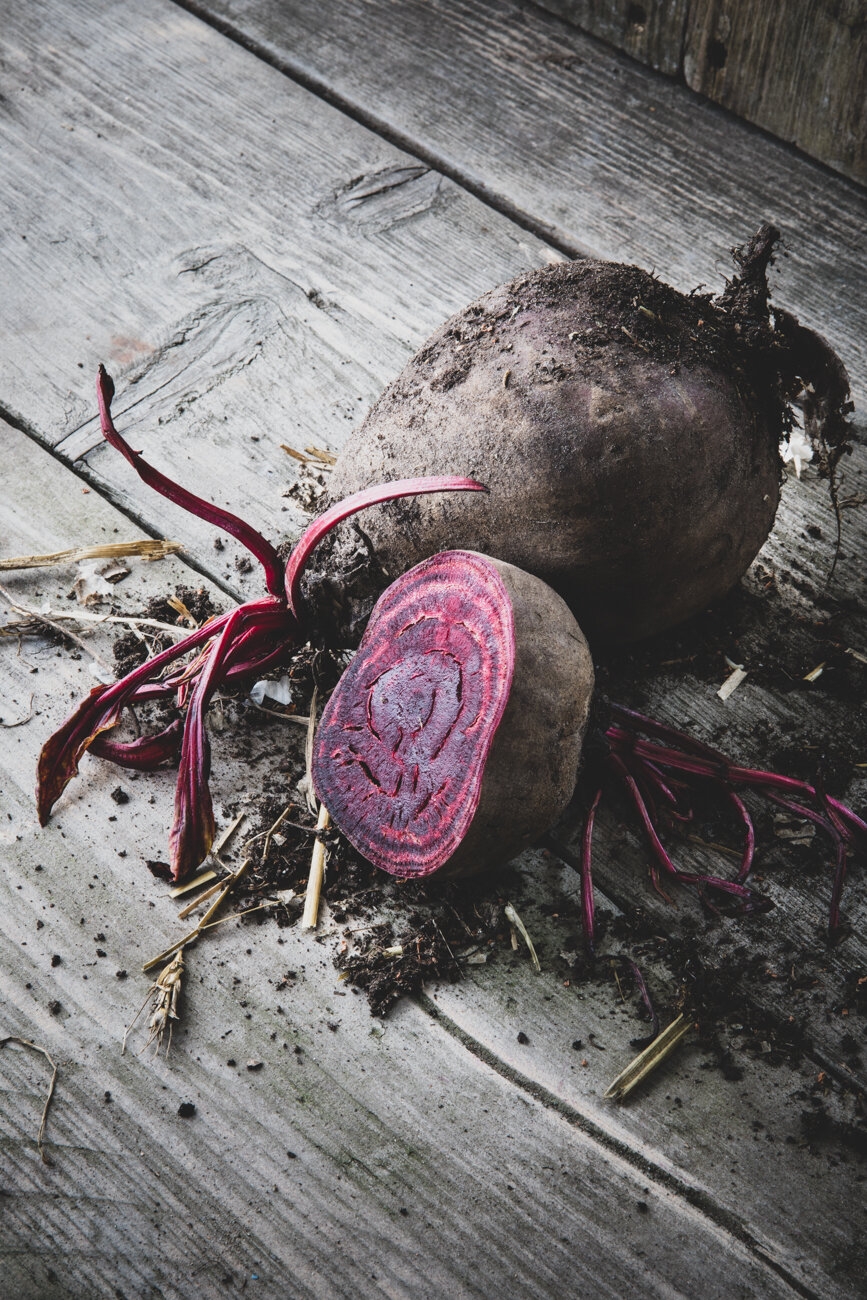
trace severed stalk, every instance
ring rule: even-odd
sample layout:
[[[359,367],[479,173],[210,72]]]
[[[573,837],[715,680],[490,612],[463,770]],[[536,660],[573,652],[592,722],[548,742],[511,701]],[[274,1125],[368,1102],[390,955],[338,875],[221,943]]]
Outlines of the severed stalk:
[[[328,829],[331,823],[330,815],[324,804],[320,804],[316,828],[317,836],[312,855],[301,925],[303,929],[316,929],[326,858],[326,848],[320,833]]]
[[[655,1038],[651,1044],[635,1057],[631,1063],[617,1077],[603,1095],[605,1099],[622,1100],[670,1055],[692,1027],[692,1022],[681,1013],[667,1028]]]

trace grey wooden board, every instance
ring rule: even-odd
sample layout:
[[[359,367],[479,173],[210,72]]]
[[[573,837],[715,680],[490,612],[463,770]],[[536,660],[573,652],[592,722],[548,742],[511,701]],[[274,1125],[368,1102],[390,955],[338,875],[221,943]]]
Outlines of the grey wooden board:
[[[40,238],[23,262],[14,223],[4,235],[14,294],[0,400],[46,442],[68,430],[63,449],[71,457],[95,445],[90,374],[70,371],[104,356],[127,368],[118,409],[142,396],[124,420],[153,457],[272,531],[288,478],[276,444],[282,440],[340,446],[353,418],[438,320],[481,288],[545,257],[544,245],[444,180],[170,6],[150,5],[134,18],[116,6],[34,7],[24,32],[9,15],[10,66],[17,77],[1,166],[20,216]],[[152,498],[105,448],[93,453],[87,472],[151,529],[179,536],[207,560],[212,534]],[[802,580],[827,562],[827,554],[800,553],[802,525],[828,515],[814,483],[805,492],[793,486],[773,546],[782,572]],[[723,717],[712,699],[703,708],[689,682],[670,703],[677,720]],[[262,170],[252,190],[234,135],[238,121]],[[813,1280],[832,1268],[830,1255],[814,1247],[800,1267]],[[783,1233],[777,1208],[772,1247],[794,1270],[793,1239]],[[135,838],[150,845],[163,843],[164,811]],[[712,1192],[723,1209],[745,1193],[728,1183]],[[318,987],[297,1024],[313,1023],[323,1001]],[[243,585],[240,576],[211,562],[210,569],[224,584]],[[93,795],[84,780],[70,796],[70,812]],[[769,1174],[756,1197],[785,1200]],[[154,797],[167,808],[170,780],[158,777]],[[467,1016],[479,1041],[497,1042],[496,1025],[485,1033]],[[858,575],[856,548],[850,546],[846,584]],[[532,978],[519,993],[533,1007],[538,996]],[[747,740],[752,715],[745,705],[739,737]],[[302,516],[290,509],[283,517],[296,531]],[[81,355],[76,346],[90,332],[92,351]],[[66,244],[52,244],[61,216]],[[686,1181],[709,1171],[684,1166]],[[228,768],[217,778],[233,793]],[[82,523],[83,540],[94,540],[92,529]],[[803,292],[816,294],[802,271]],[[273,132],[275,105],[282,130]]]
[[[682,76],[683,47],[688,17],[693,6],[684,0],[677,0],[673,3],[650,0],[645,4],[638,4],[632,0],[543,0],[541,6],[629,54],[633,58],[671,76]]]
[[[316,0],[191,0],[190,7],[213,16],[239,39],[486,197],[570,251],[641,264],[684,291],[718,283],[730,270],[727,251],[765,220],[774,220],[785,233],[789,255],[781,265],[775,297],[829,337],[854,373],[859,401],[865,394],[864,343],[867,308],[863,270],[866,208],[864,190],[732,118],[685,88],[650,72],[535,7],[504,0],[408,0],[400,5],[400,22],[388,0],[332,0],[326,22]]]
[[[676,1164],[643,1142],[634,1148],[576,1110],[565,1113],[481,1059],[421,1007],[407,1003],[383,1029],[370,1019],[364,1001],[341,988],[325,947],[293,930],[223,928],[188,955],[184,1017],[169,1060],[119,1054],[122,1034],[147,984],[138,966],[177,935],[176,907],[139,862],[164,838],[170,774],[144,780],[119,774],[131,801],[119,807],[111,798],[118,771],[94,760],[44,832],[35,823],[31,786],[39,745],[87,682],[86,661],[35,637],[16,651],[14,638],[0,645],[3,703],[36,697],[32,721],[4,734],[0,900],[2,1031],[35,1040],[57,1059],[61,1077],[47,1127],[51,1169],[40,1164],[34,1139],[46,1083],[45,1062],[7,1046],[0,1055],[3,1213],[0,1246],[5,1293],[16,1297],[209,1296],[243,1289],[265,1296],[551,1295],[774,1296],[805,1294],[800,1261],[768,1231],[753,1235],[706,1192],[687,1200]],[[1,504],[4,545],[22,554],[38,535],[47,544],[113,538],[128,527],[122,517],[24,436],[3,425],[7,491]],[[137,569],[118,589],[128,608],[190,575],[175,560]],[[70,574],[55,571],[9,581],[21,600],[64,602]],[[216,780],[217,806],[240,799],[250,768],[221,757]],[[111,637],[100,627],[92,639],[105,653]],[[178,1117],[181,1101],[194,1101],[195,1117]],[[276,987],[288,969],[298,973],[286,989]]]
[[[4,351],[1,403],[11,416],[74,459],[101,441],[94,414],[94,373],[101,360],[122,380],[117,410],[136,408],[124,427],[154,430],[147,449],[180,478],[211,474],[199,487],[215,490],[220,504],[244,503],[253,523],[272,534],[300,529],[298,511],[275,516],[274,496],[261,501],[262,478],[291,463],[276,447],[282,441],[336,446],[410,352],[446,315],[492,284],[545,261],[551,250],[446,181],[164,0],[130,8],[112,0],[49,1],[5,14],[1,178],[10,211],[0,238],[5,275],[0,314]],[[146,517],[193,547],[200,558],[211,551],[214,531],[151,499]],[[92,468],[127,508],[140,513],[140,489],[131,472],[99,451]],[[189,425],[176,425],[194,395],[206,399]],[[231,542],[223,555],[231,577],[236,548]],[[276,474],[282,487],[294,474]]]
[[[867,177],[864,118],[861,106],[865,58],[863,7],[857,0],[831,5],[802,0],[746,5],[737,0],[693,0],[689,3],[649,0],[643,4],[618,0],[543,0],[541,5],[652,67],[686,81],[690,87],[862,183]]]
[[[463,268],[475,255],[477,278],[501,279],[508,261],[542,260],[546,249],[440,177],[452,196],[446,208],[436,202],[390,224],[381,205],[372,217],[332,224],[335,192],[351,214],[371,203],[394,204],[405,187],[432,183],[432,173],[407,173],[408,159],[190,16],[156,4],[161,26],[131,23],[54,66],[39,103],[18,114],[17,147],[6,154],[6,165],[26,191],[29,132],[40,131],[41,171],[62,177],[72,243],[97,219],[106,255],[74,279],[78,331],[61,315],[58,350],[107,325],[103,301],[115,302],[110,286],[122,268],[127,297],[154,331],[171,330],[166,344],[130,362],[118,403],[118,423],[161,465],[218,502],[237,509],[273,537],[298,528],[302,519],[282,495],[292,469],[278,441],[340,447],[357,412],[437,319],[471,292]],[[261,591],[260,574],[238,575],[230,562],[240,549],[229,545],[214,564],[213,531],[144,489],[127,465],[99,439],[98,423],[91,417],[58,442],[60,454],[85,459],[90,478],[150,528],[186,541],[196,562],[227,586]],[[815,478],[809,486],[789,485],[777,528],[761,559],[775,571],[795,614],[812,612],[803,590],[806,580],[820,586],[830,561],[830,542],[820,548],[804,534],[808,525],[832,532],[826,494]],[[796,725],[811,701],[765,699],[748,684],[724,707],[707,688],[683,675],[661,679],[654,706],[663,716],[711,734],[722,722],[730,728],[732,751],[748,757],[750,732],[764,715]],[[237,165],[232,128],[214,110],[232,94],[232,115],[248,124],[244,150],[271,161],[271,175],[282,177],[293,150],[291,240],[266,224],[278,201],[265,177],[239,219],[226,200],[202,202],[198,192],[205,164],[211,186]],[[9,389],[43,438],[60,398],[47,371],[35,386],[27,333],[10,350],[28,390],[12,376]],[[643,860],[633,841],[630,854],[610,840],[600,853],[597,880],[625,903],[643,875]],[[86,97],[89,105],[122,103],[124,112],[110,123],[116,149],[109,156],[91,130],[80,147],[62,109]],[[795,887],[760,934],[772,946],[814,922],[822,906],[817,896]],[[838,1066],[847,1021],[821,1004],[804,1012],[828,1064]],[[149,222],[130,244],[127,228],[141,199],[136,131],[162,143],[146,179],[152,195]],[[863,580],[863,527],[852,515],[839,589],[854,592]],[[96,10],[59,4],[44,10],[48,31],[86,32]],[[129,196],[128,220],[111,206],[83,217],[97,175],[104,186]],[[67,246],[47,245],[34,256],[44,280],[59,284]],[[176,250],[178,211],[216,242]],[[379,181],[347,187],[360,158],[377,154]],[[848,493],[863,486],[864,456],[861,450],[846,469]],[[698,910],[688,905],[677,915],[658,915],[664,927],[694,926]],[[839,960],[831,958],[830,1005],[837,1001]],[[173,69],[156,110],[150,86]],[[25,50],[41,33],[31,24],[17,37]],[[279,106],[288,129],[275,137],[271,118]],[[829,734],[846,723],[841,709],[827,715]],[[92,381],[89,375],[74,408],[84,414]],[[401,312],[400,339],[388,319],[388,302]],[[761,1000],[780,1006],[773,986],[755,990]],[[172,137],[172,123],[183,116],[187,142]],[[199,306],[189,309],[190,282],[196,283]],[[328,136],[328,157],[310,141]],[[803,292],[815,293],[815,282],[802,275]],[[382,191],[385,175],[402,182]]]

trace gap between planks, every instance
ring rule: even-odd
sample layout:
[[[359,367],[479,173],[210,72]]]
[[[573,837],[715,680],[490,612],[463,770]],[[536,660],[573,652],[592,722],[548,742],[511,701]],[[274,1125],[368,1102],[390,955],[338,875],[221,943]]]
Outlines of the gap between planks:
[[[605,1149],[629,1164],[644,1176],[688,1204],[716,1227],[734,1239],[762,1264],[772,1270],[799,1295],[808,1300],[820,1300],[819,1293],[806,1285],[773,1257],[738,1216],[723,1207],[707,1192],[660,1166],[607,1131],[595,1121],[536,1081],[504,1062],[497,1054],[480,1042],[444,1013],[426,993],[415,999],[423,1010],[470,1053],[503,1078],[566,1121],[572,1127],[579,1129]]]

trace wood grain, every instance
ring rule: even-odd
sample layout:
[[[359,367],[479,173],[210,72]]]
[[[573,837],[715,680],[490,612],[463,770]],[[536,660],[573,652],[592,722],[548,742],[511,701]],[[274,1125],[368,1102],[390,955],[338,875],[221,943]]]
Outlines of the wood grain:
[[[778,296],[833,336],[863,397],[860,194],[848,185],[695,101],[535,11],[497,3],[487,24],[469,4],[401,5],[335,5],[331,22],[302,4],[213,8],[220,22],[239,23],[234,42],[170,3],[44,2],[6,15],[0,170],[12,216],[0,234],[9,291],[0,302],[5,347],[0,403],[29,434],[1,426],[11,457],[0,522],[7,555],[127,536],[132,517],[148,532],[178,537],[224,592],[261,589],[258,575],[237,570],[238,547],[214,551],[212,532],[151,495],[101,442],[92,416],[94,363],[104,358],[119,376],[118,424],[154,461],[277,536],[297,533],[306,516],[284,493],[296,472],[278,443],[339,449],[360,413],[440,319],[484,288],[552,255],[536,230],[560,245],[655,264],[684,288],[721,276],[726,248],[770,202],[794,223]],[[328,947],[264,930],[241,939],[227,926],[190,958],[187,1030],[169,1067],[109,1055],[144,991],[133,970],[174,934],[174,908],[143,872],[142,859],[161,855],[172,782],[168,773],[132,784],[122,827],[110,795],[119,773],[93,760],[44,833],[33,826],[31,783],[38,742],[92,682],[85,660],[31,642],[0,644],[7,698],[21,715],[37,681],[34,719],[3,736],[4,846],[12,869],[1,886],[6,1022],[61,1053],[57,1183],[46,1183],[34,1151],[40,1072],[32,1060],[0,1061],[12,1088],[3,1135],[17,1201],[0,1238],[17,1294],[44,1295],[63,1276],[76,1296],[120,1284],[133,1294],[219,1295],[225,1274],[278,1296],[291,1276],[297,1294],[564,1294],[844,1295],[861,1274],[852,1168],[836,1134],[815,1155],[798,1127],[823,1061],[846,1078],[841,960],[863,964],[864,878],[854,870],[845,909],[858,928],[795,1009],[815,1043],[800,1072],[759,1059],[734,1091],[690,1048],[671,1076],[691,1099],[682,1118],[663,1091],[627,1114],[606,1111],[596,1099],[611,1075],[594,1062],[577,1087],[560,1026],[585,1015],[601,1042],[612,990],[542,987],[520,969],[478,977],[478,1002],[441,990],[442,1023],[407,1005],[378,1038],[363,1006],[336,984]],[[823,591],[832,549],[827,495],[809,471],[804,484],[788,483],[778,526],[763,556],[790,616],[816,618],[863,589],[863,521],[850,510],[836,589]],[[708,736],[725,725],[727,747],[748,758],[759,726],[816,729],[830,741],[846,724],[845,707],[822,692],[755,690],[750,678],[724,707],[706,681],[660,669],[647,707]],[[644,907],[667,944],[705,924],[691,898],[656,907],[637,842],[605,818],[597,864],[603,906]],[[820,922],[827,883],[782,877],[771,881],[776,925],[708,927],[701,937],[713,957],[732,933],[776,964]],[[252,788],[281,788],[268,756],[274,737],[245,721],[235,744],[214,744],[215,803],[227,821]],[[544,911],[546,866],[528,859],[525,910],[549,957],[557,931]],[[800,1250],[784,1207],[812,1203],[818,1241]],[[749,999],[785,1017],[787,992],[768,979],[746,987]],[[66,599],[61,575],[17,576],[20,593]],[[61,1249],[36,1255],[28,1242],[37,1221],[51,1225]],[[149,583],[192,574],[173,559],[142,572]],[[864,492],[862,448],[847,465],[847,493]],[[289,998],[272,987],[288,968],[300,971]],[[766,1148],[749,1137],[755,1121],[780,1137]],[[77,464],[77,474],[51,458],[38,439]],[[531,1034],[532,1059],[518,1052],[517,1028]],[[650,971],[668,998],[666,962]],[[198,1105],[193,1121],[176,1116],[183,1099]],[[844,1093],[833,1116],[852,1120]]]
[[[188,954],[181,1023],[169,1059],[119,1053],[123,1033],[148,985],[139,966],[178,933],[177,906],[141,864],[163,844],[172,773],[140,779],[91,759],[43,832],[36,825],[31,788],[38,746],[85,686],[86,665],[50,643],[29,636],[17,655],[14,640],[0,644],[1,697],[35,696],[34,716],[2,750],[4,872],[0,881],[0,975],[4,1033],[20,1033],[48,1047],[61,1069],[46,1141],[53,1166],[41,1165],[34,1142],[45,1081],[38,1061],[7,1047],[0,1059],[4,1209],[0,1238],[4,1285],[16,1297],[115,1295],[201,1297],[248,1285],[264,1296],[308,1297],[424,1294],[487,1297],[513,1289],[537,1298],[590,1288],[601,1296],[695,1294],[792,1296],[801,1286],[787,1262],[704,1195],[696,1204],[681,1195],[679,1174],[602,1131],[577,1111],[565,1115],[481,1060],[421,1008],[406,1004],[384,1028],[371,1020],[365,1005],[340,985],[321,937],[228,925]],[[26,550],[38,521],[44,541],[112,535],[124,518],[29,440],[4,424],[2,431],[8,488],[1,525],[10,546]],[[245,723],[248,752],[240,763],[219,744],[215,764],[216,804],[224,820],[243,800],[258,758],[273,747],[271,722]],[[187,575],[175,558],[128,578],[125,599],[133,604]],[[11,579],[20,598],[62,600],[62,577],[25,574]],[[130,798],[121,806],[110,797],[119,782]],[[177,1114],[183,1101],[197,1107],[191,1118]],[[93,635],[104,653],[109,636]]]
[[[99,209],[103,246],[113,251],[100,269],[73,277],[82,336],[104,318],[95,305],[93,279],[106,284],[115,267],[125,267],[128,290],[152,324],[196,294],[199,304],[183,316],[163,345],[128,363],[117,402],[119,426],[157,462],[201,492],[249,517],[271,537],[298,531],[303,516],[283,494],[296,471],[277,443],[286,439],[338,449],[390,365],[396,369],[408,342],[395,339],[385,301],[403,313],[406,331],[415,311],[418,331],[466,288],[460,269],[470,257],[464,221],[488,222],[485,246],[476,250],[476,275],[495,278],[507,256],[542,256],[539,242],[523,252],[519,232],[453,186],[448,209],[426,206],[409,221],[388,227],[388,257],[381,242],[384,207],[425,177],[393,161],[335,188],[333,176],[347,174],[361,149],[394,159],[393,150],[189,16],[160,5],[157,30],[125,24],[117,36],[117,97],[124,83],[123,118],[114,127],[118,156],[105,157],[97,140],[68,146],[78,181],[68,185],[67,208],[84,201],[81,185],[111,167],[113,186],[136,199],[140,161],[133,151],[131,130],[169,140],[171,116],[184,107],[190,169],[199,144],[198,171],[181,173],[181,143],[160,147],[148,178],[152,191],[163,195],[156,228],[143,231],[131,258],[124,221],[111,208]],[[233,100],[233,113],[249,123],[248,144],[277,155],[265,103],[301,116],[307,127],[279,140],[281,158],[294,148],[301,177],[294,189],[294,242],[261,256],[240,243],[195,246],[170,259],[178,209],[221,230],[234,219],[226,201],[201,205],[188,176],[230,167],[230,137],[216,129],[211,101],[225,102],[230,79],[243,84],[245,98]],[[659,676],[647,707],[710,738],[725,724],[729,749],[748,760],[756,726],[818,729],[830,745],[847,720],[833,701],[817,715],[808,694],[783,700],[745,685],[727,708],[715,699],[715,690],[681,672]],[[61,439],[56,450],[71,459],[85,458],[88,478],[153,531],[181,538],[198,564],[230,591],[261,591],[260,575],[236,569],[237,545],[213,551],[213,531],[144,489],[123,461],[103,443],[92,418]],[[793,617],[823,617],[821,591],[831,560],[832,522],[824,486],[813,477],[788,486],[777,527],[762,556]],[[27,132],[38,125],[44,142],[56,125],[64,95],[109,95],[99,53],[88,66],[79,59],[51,66],[55,118],[43,119],[41,99],[33,123],[19,120],[20,147],[7,155],[11,169],[21,168]],[[820,914],[814,888],[797,886],[762,937],[781,961],[779,945],[803,936]],[[598,881],[626,906],[645,867],[634,840],[628,854],[617,839],[598,856]],[[860,592],[863,579],[863,520],[855,511],[847,517],[848,539],[837,579],[837,592]],[[809,1030],[836,1064],[846,1024],[823,1007],[806,1008]],[[60,6],[50,18],[82,32],[94,21],[94,8]],[[156,118],[149,86],[168,60],[177,99],[166,93]],[[845,469],[847,494],[865,490],[865,456],[861,449]],[[695,908],[675,913],[659,907],[658,922],[668,930],[695,925]],[[251,201],[245,214],[247,240],[274,243],[276,236],[250,218]],[[316,279],[290,268],[303,247],[315,261]],[[310,145],[318,115],[320,132],[331,131],[328,159]],[[49,246],[34,257],[46,280],[58,257]],[[264,178],[256,200],[263,210],[277,202]],[[58,403],[48,386],[36,394],[32,417],[38,420],[40,402]],[[841,966],[833,960],[827,998],[835,1000]],[[334,284],[330,262],[342,257],[347,279]],[[761,986],[753,995],[778,1004],[775,986]],[[179,287],[154,294],[173,267]],[[26,330],[13,353],[24,374]],[[412,297],[404,267],[420,264]],[[350,214],[377,204],[369,225]],[[43,166],[60,170],[46,141]],[[409,241],[402,259],[394,249],[401,231]],[[129,70],[120,61],[123,48],[136,51]],[[202,61],[210,46],[222,56]],[[850,788],[855,799],[864,779]]]
[[[774,0],[770,3],[746,4],[733,0],[699,0],[673,5],[656,0],[641,4],[587,0],[541,0],[542,6],[661,72],[684,80],[692,88],[840,172],[862,182],[867,178],[867,137],[861,105],[867,55],[863,6],[856,0],[816,3],[812,0]]]
[[[858,401],[865,396],[864,344],[867,304],[862,271],[867,207],[864,190],[739,122],[674,82],[654,75],[559,20],[517,0],[493,0],[482,7],[470,0],[402,0],[398,24],[390,0],[369,0],[362,8],[347,0],[332,0],[327,23],[314,0],[186,0],[194,8],[274,63],[543,235],[572,256],[584,254],[641,264],[684,291],[717,284],[730,272],[729,249],[769,218],[785,232],[786,252],[774,279],[774,298],[828,337],[855,375]]]
[[[554,13],[588,33],[605,41],[643,63],[670,76],[683,77],[683,46],[687,20],[695,0],[677,0],[673,3],[654,0],[638,3],[633,0],[541,0],[540,7]]]

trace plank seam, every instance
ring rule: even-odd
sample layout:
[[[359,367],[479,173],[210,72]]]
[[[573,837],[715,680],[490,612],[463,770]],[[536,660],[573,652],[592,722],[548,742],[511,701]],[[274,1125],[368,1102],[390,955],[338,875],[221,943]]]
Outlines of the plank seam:
[[[659,1166],[610,1134],[594,1121],[545,1087],[505,1062],[445,1014],[427,994],[420,994],[416,1000],[423,1011],[440,1024],[444,1030],[482,1063],[547,1109],[557,1114],[571,1126],[578,1129],[609,1152],[630,1165],[644,1177],[683,1200],[720,1230],[729,1234],[762,1264],[770,1269],[799,1295],[808,1300],[821,1300],[821,1293],[814,1291],[773,1257],[737,1215],[717,1203],[710,1195]]]
[[[602,259],[600,251],[579,243],[553,224],[533,215],[494,190],[482,180],[473,178],[459,166],[348,95],[336,90],[325,78],[282,57],[233,22],[210,12],[206,4],[196,0],[171,0],[174,4],[363,127],[438,172],[491,209],[570,259]],[[693,98],[697,108],[706,108],[737,124],[741,131],[760,138],[824,176],[847,185],[856,193],[864,193],[859,183],[765,129],[726,109],[705,95],[688,87],[683,79],[661,73],[574,24],[569,24],[532,2],[526,5],[545,23],[580,33],[581,37],[597,45],[606,57],[621,58],[632,64],[650,79],[676,85]],[[687,27],[684,23],[684,51]]]
[[[481,180],[475,180],[435,150],[425,147],[422,143],[330,86],[325,79],[282,59],[260,42],[229,21],[213,14],[194,0],[171,0],[175,4],[292,81],[315,95],[350,119],[442,175],[526,232],[546,243],[570,259],[599,258],[600,253],[578,243],[542,219],[535,217],[493,190]]]

